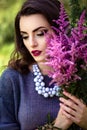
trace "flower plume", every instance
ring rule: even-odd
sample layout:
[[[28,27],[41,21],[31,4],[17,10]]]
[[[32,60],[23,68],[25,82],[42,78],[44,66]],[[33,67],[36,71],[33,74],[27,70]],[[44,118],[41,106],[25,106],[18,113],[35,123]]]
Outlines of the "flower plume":
[[[54,22],[56,22],[58,24],[59,28],[53,27],[55,34],[52,35],[50,40],[48,35],[47,39],[48,43],[47,44],[47,51],[46,49],[47,56],[47,60],[46,64],[50,66],[52,68],[51,71],[48,72],[49,76],[53,78],[52,82],[56,82],[59,86],[65,85],[66,86],[72,83],[74,83],[80,80],[82,80],[82,72],[85,71],[87,72],[87,28],[85,24],[85,11],[83,11],[78,22],[76,27],[71,28],[69,21],[68,15],[64,9],[63,5],[61,3],[61,6],[59,18],[58,20],[54,20]]]

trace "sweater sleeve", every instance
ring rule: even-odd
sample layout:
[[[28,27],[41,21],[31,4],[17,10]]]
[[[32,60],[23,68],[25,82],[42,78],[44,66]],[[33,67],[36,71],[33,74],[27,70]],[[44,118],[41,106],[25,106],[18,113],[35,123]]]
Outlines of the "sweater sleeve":
[[[20,126],[17,119],[17,101],[14,100],[16,100],[15,97],[16,96],[14,92],[14,86],[15,86],[13,81],[12,80],[12,75],[8,73],[10,72],[8,71],[7,71],[3,73],[0,79],[0,130],[20,130]]]

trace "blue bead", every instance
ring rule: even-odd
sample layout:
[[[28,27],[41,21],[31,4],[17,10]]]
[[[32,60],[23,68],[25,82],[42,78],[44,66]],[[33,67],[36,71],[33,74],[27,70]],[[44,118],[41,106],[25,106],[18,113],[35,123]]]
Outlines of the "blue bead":
[[[48,93],[44,93],[44,97],[47,98],[48,97]]]
[[[35,86],[36,86],[35,89],[38,93],[38,94],[42,95],[46,98],[50,96],[51,97],[55,96],[53,95],[59,96],[59,92],[60,88],[57,86],[56,85],[52,88],[46,87],[45,89],[44,85],[45,87],[45,83],[43,81],[44,78],[41,73],[37,65],[33,65],[33,68],[34,76],[37,76],[34,78]]]

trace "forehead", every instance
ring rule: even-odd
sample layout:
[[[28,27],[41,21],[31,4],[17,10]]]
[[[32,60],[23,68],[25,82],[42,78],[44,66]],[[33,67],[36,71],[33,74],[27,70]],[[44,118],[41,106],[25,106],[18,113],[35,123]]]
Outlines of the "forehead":
[[[28,30],[35,30],[33,29],[40,27],[38,26],[43,26],[47,28],[51,27],[50,26],[50,25],[47,20],[43,15],[39,14],[31,14],[33,15],[23,16],[20,18],[20,30],[22,31],[30,29]]]

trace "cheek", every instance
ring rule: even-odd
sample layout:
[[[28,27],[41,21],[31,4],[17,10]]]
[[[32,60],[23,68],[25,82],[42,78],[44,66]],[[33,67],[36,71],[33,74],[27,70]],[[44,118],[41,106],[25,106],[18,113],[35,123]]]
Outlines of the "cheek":
[[[43,45],[43,49],[46,50],[47,46],[47,42],[48,41],[44,40]]]
[[[27,42],[24,42],[24,46],[29,50],[30,50],[29,45]]]
[[[47,42],[45,38],[42,38],[38,40],[39,45],[41,45],[42,49],[46,49],[47,45]]]
[[[45,41],[43,48],[45,51],[47,47],[47,45]]]

